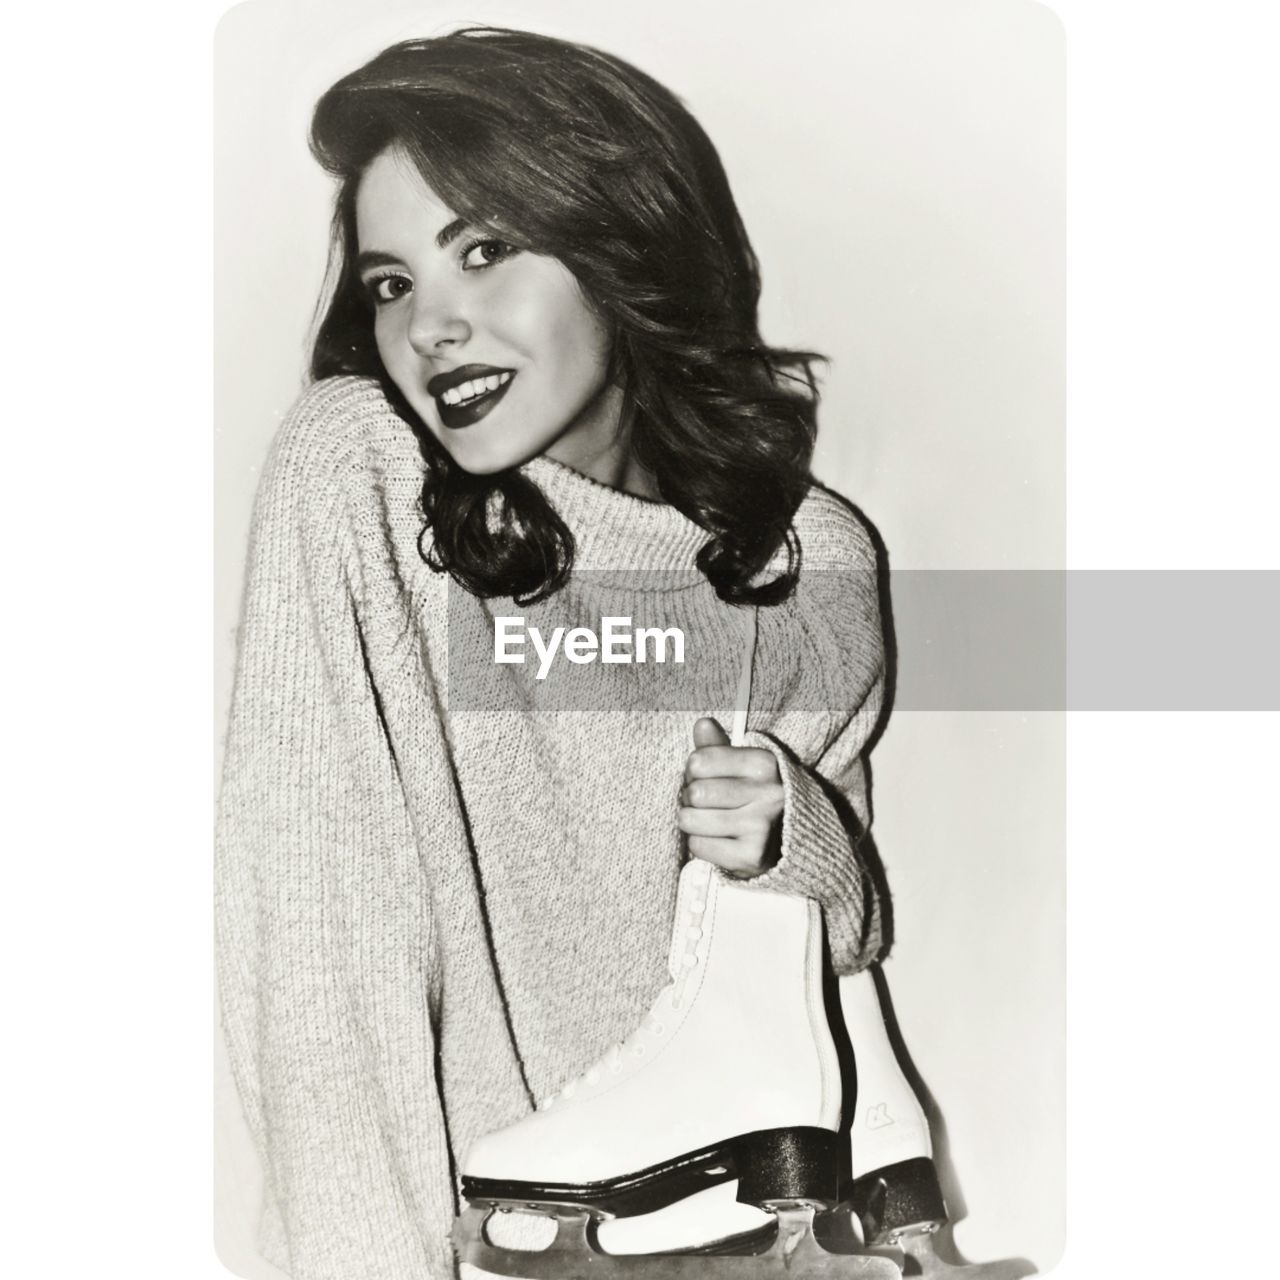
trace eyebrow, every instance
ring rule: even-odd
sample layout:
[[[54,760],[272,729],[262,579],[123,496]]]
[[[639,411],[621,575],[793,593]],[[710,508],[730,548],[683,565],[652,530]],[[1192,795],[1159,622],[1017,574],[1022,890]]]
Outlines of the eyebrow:
[[[360,253],[357,257],[355,265],[357,273],[362,273],[373,267],[400,265],[400,259],[391,254],[376,250],[367,250]],[[455,218],[443,227],[435,237],[435,243],[438,248],[444,249],[463,232],[468,224],[465,219]]]
[[[435,239],[436,246],[443,249],[459,236],[468,224],[465,219],[455,218],[440,230]]]

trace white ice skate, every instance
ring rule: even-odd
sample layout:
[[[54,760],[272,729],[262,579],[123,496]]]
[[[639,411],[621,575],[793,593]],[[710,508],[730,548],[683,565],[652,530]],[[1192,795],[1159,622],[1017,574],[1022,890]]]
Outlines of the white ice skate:
[[[839,1066],[822,999],[822,925],[816,903],[735,882],[705,862],[691,860],[681,872],[670,960],[671,978],[639,1029],[541,1110],[475,1143],[463,1163],[463,1194],[469,1205],[454,1231],[461,1259],[491,1274],[551,1280],[634,1274],[652,1280],[771,1280],[784,1277],[900,1280],[901,1270],[886,1257],[833,1255],[817,1244],[812,1232],[813,1215],[836,1202],[836,1147],[841,1105]],[[485,1223],[500,1210],[534,1212],[557,1219],[556,1239],[544,1251],[509,1249],[490,1242]],[[699,1246],[700,1252],[654,1252],[683,1244]]]
[[[936,1233],[947,1224],[948,1216],[934,1162],[928,1118],[899,1061],[887,1030],[873,970],[839,978],[839,999],[856,1072],[856,1100],[850,1130],[851,1185],[843,1189],[841,1208],[818,1224],[820,1237],[828,1244],[854,1214],[865,1246],[899,1262],[906,1277],[939,1277],[943,1280],[1016,1280],[1035,1273],[1035,1268],[1021,1259],[974,1264],[945,1259],[935,1247]]]

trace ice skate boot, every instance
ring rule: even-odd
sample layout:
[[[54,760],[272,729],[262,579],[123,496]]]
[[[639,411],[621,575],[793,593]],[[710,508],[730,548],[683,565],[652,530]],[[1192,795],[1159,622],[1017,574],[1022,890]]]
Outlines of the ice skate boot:
[[[466,1208],[453,1235],[462,1260],[492,1274],[549,1280],[630,1274],[656,1280],[900,1280],[900,1269],[888,1258],[835,1256],[820,1248],[812,1234],[813,1214],[836,1204],[836,1149],[841,1103],[838,1061],[822,1001],[822,924],[817,906],[807,900],[748,887],[695,858],[681,872],[669,966],[671,977],[639,1029],[537,1112],[474,1143],[461,1168]],[[504,1210],[548,1215],[558,1223],[554,1241],[543,1251],[504,1248],[492,1242],[484,1226],[492,1214]],[[683,1239],[695,1241],[702,1252],[660,1251],[679,1249]]]
[[[905,1277],[941,1277],[945,1280],[1014,1280],[1034,1274],[1035,1268],[1021,1259],[971,1265],[943,1258],[936,1247],[937,1233],[949,1220],[934,1161],[928,1119],[900,1064],[888,1034],[872,969],[838,979],[839,1000],[856,1070],[856,1099],[851,1127],[851,1181],[842,1194],[841,1209],[818,1225],[824,1241],[833,1220],[850,1211],[857,1219],[865,1247],[899,1259]]]

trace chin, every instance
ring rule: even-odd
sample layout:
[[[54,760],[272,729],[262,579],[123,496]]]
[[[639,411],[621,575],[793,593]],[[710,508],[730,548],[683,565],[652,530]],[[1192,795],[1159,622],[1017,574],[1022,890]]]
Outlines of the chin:
[[[481,476],[491,475],[521,466],[542,451],[536,448],[524,450],[498,446],[485,448],[476,442],[458,440],[447,443],[441,441],[455,464],[470,474]]]

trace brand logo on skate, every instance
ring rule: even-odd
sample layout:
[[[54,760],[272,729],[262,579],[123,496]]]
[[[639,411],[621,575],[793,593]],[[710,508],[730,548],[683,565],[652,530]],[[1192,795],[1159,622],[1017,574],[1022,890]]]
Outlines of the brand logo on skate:
[[[873,1106],[869,1109],[866,1124],[869,1129],[881,1129],[892,1125],[896,1123],[895,1119],[888,1113],[888,1103],[881,1103]]]

